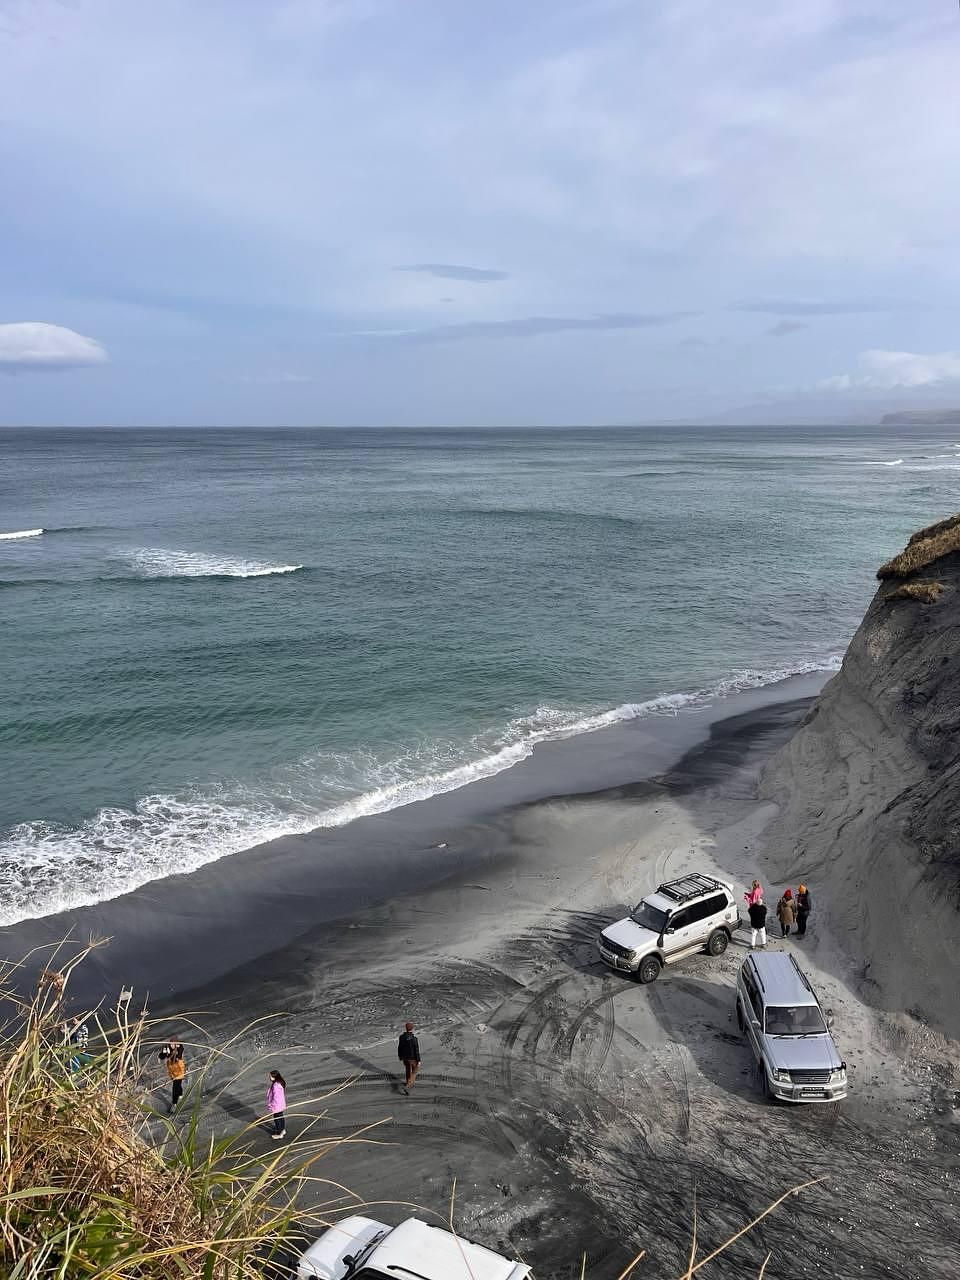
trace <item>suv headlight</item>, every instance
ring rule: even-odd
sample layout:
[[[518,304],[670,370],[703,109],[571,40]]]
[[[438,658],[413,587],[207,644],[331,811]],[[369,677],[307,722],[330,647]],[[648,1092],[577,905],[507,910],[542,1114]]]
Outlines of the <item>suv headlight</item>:
[[[790,1083],[790,1076],[789,1071],[774,1068],[771,1073],[773,1079],[778,1082],[785,1083]]]
[[[831,1071],[830,1078],[830,1083],[840,1083],[846,1080],[846,1065],[844,1062],[839,1069]]]

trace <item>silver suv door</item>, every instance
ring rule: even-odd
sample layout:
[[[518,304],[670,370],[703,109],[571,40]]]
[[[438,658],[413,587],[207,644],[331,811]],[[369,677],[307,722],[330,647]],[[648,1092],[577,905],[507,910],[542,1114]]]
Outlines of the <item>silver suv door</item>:
[[[746,995],[746,1002],[743,1008],[745,1030],[757,1061],[761,1063],[763,1056],[762,1044],[763,1008],[762,998],[749,966],[747,964],[742,971],[743,988]]]
[[[672,953],[684,950],[695,942],[700,926],[690,919],[691,913],[689,908],[682,908],[672,914],[664,935],[664,952],[668,956]]]

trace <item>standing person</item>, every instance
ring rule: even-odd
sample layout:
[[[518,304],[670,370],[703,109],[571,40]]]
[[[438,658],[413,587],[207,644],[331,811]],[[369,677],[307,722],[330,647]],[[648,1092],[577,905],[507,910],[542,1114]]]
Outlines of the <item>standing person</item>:
[[[165,1062],[169,1079],[172,1083],[170,1109],[171,1115],[182,1097],[186,1070],[183,1045],[175,1036],[160,1050],[158,1056],[160,1060]]]
[[[286,1137],[285,1118],[286,1099],[285,1094],[286,1083],[279,1071],[271,1070],[269,1074],[269,1086],[266,1098],[267,1111],[273,1116],[274,1131],[272,1135],[273,1140],[279,1140]]]
[[[748,908],[761,899],[762,901],[763,891],[758,879],[754,879],[750,890],[743,895],[748,907]]]
[[[398,1045],[398,1056],[405,1069],[405,1082],[402,1090],[405,1095],[409,1095],[409,1090],[413,1087],[421,1061],[418,1039],[414,1034],[414,1024],[406,1021],[404,1032],[400,1035]]]
[[[69,1067],[72,1074],[92,1060],[88,1052],[89,1032],[87,1025],[82,1017],[76,1016],[65,1025],[65,1039],[70,1051]]]
[[[762,896],[750,904],[748,908],[751,926],[751,949],[756,948],[758,945],[765,948],[767,944],[766,927],[767,908],[763,901]]]
[[[795,904],[791,888],[787,888],[777,905],[777,916],[779,920],[783,938],[787,937],[795,920]]]
[[[805,884],[801,883],[798,887],[796,903],[797,927],[797,937],[802,938],[806,933],[808,917],[812,908],[812,897]]]
[[[77,1016],[72,1019],[70,1034],[70,1038],[76,1046],[78,1052],[83,1053],[87,1052],[89,1041],[89,1031],[85,1021],[81,1016]]]

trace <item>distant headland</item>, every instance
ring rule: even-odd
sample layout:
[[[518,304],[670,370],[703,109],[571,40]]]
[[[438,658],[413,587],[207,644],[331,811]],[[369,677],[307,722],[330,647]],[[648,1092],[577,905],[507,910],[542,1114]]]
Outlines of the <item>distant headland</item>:
[[[960,408],[945,409],[904,410],[885,414],[881,419],[881,425],[960,425]]]

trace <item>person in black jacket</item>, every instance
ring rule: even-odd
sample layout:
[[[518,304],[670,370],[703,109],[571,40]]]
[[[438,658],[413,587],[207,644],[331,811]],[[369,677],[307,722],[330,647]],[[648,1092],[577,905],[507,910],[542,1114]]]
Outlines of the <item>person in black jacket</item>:
[[[406,1021],[404,1032],[400,1035],[398,1045],[398,1056],[405,1069],[405,1082],[402,1088],[403,1094],[409,1094],[409,1090],[413,1087],[421,1061],[418,1039],[414,1034],[414,1024]]]
[[[750,904],[748,909],[751,926],[751,948],[766,947],[767,943],[765,923],[767,915],[767,908],[762,898]]]
[[[808,917],[812,908],[812,897],[806,885],[801,883],[798,888],[797,897],[797,937],[805,937]]]

